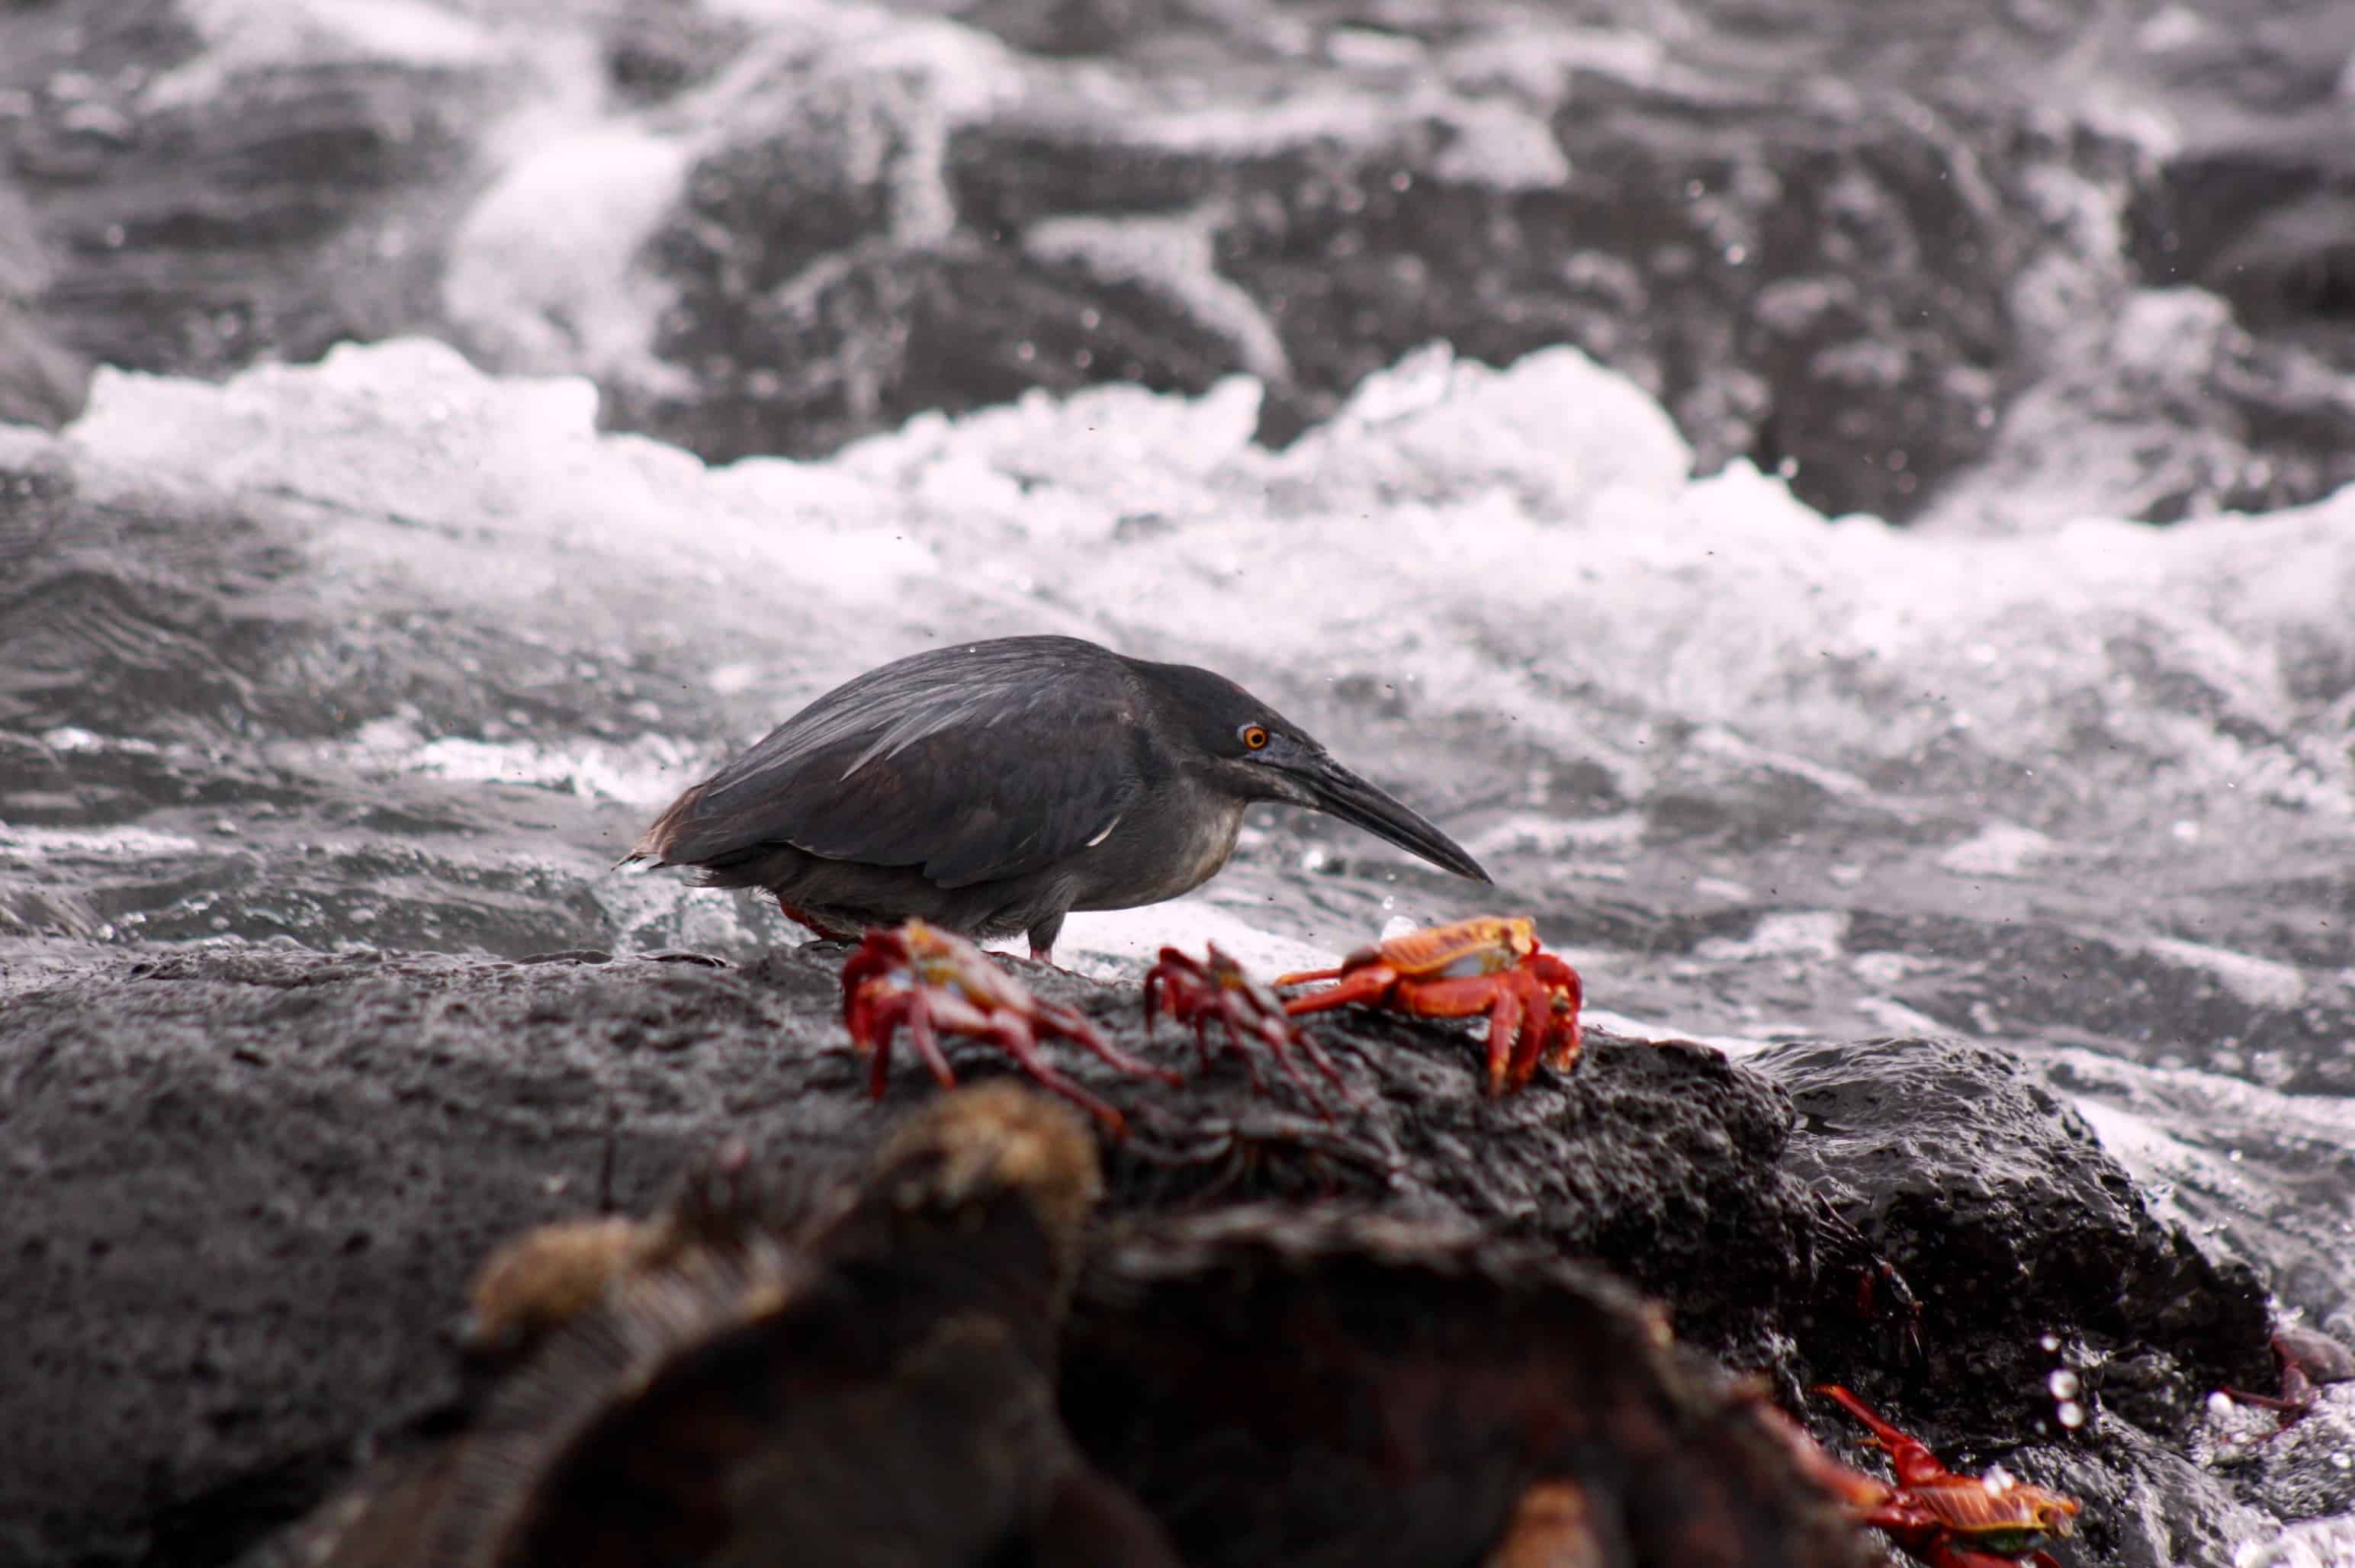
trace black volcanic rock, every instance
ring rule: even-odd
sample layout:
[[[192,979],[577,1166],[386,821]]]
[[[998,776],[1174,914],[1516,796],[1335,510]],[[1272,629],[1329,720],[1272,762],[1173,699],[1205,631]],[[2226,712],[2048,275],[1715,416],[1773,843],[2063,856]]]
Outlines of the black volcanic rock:
[[[1189,1563],[1422,1564],[1486,1561],[1534,1488],[1566,1487],[1591,1526],[1593,1554],[1567,1560],[1613,1564],[1862,1563],[1872,1554],[1824,1494],[1802,1481],[1747,1395],[1675,1345],[1641,1301],[1595,1271],[1561,1263],[1541,1246],[1497,1242],[1463,1226],[1410,1222],[1334,1209],[1256,1206],[1116,1226],[1094,1249],[1067,1335],[1061,1406],[1082,1448],[1166,1523]]]
[[[813,944],[741,969],[575,953],[518,962],[221,945],[96,964],[15,991],[0,1030],[0,1143],[7,1152],[0,1313],[17,1331],[16,1421],[0,1444],[0,1514],[16,1532],[0,1554],[25,1563],[216,1563],[310,1502],[349,1462],[353,1440],[451,1396],[444,1338],[467,1276],[494,1243],[529,1225],[606,1205],[642,1210],[719,1136],[740,1137],[793,1179],[822,1179],[870,1144],[886,1119],[934,1092],[905,1059],[879,1105],[838,1032],[838,945]],[[1859,1332],[1858,1288],[1878,1246],[1917,1280],[1933,1363],[1970,1374],[1949,1403],[1991,1440],[2019,1441],[2030,1401],[2006,1376],[2033,1359],[2036,1329],[2162,1366],[2164,1388],[2265,1355],[2262,1313],[2236,1348],[2254,1287],[2208,1273],[2132,1212],[2133,1193],[2068,1115],[1966,1052],[1924,1083],[1898,1051],[1774,1061],[1806,1093],[1880,1097],[1871,1136],[1961,1162],[1989,1152],[1973,1141],[1985,1100],[2003,1110],[2017,1196],[1998,1210],[1972,1205],[1967,1191],[1891,1188],[1887,1211],[1856,1209],[1870,1246],[1828,1218],[1803,1181],[1848,1169],[1828,1127],[1791,1138],[1788,1102],[1764,1076],[1700,1046],[1596,1040],[1574,1073],[1497,1103],[1483,1093],[1479,1044],[1460,1029],[1348,1013],[1317,1026],[1363,1103],[1326,1121],[1290,1099],[1258,1097],[1231,1059],[1177,1091],[1136,1084],[1082,1057],[1070,1070],[1130,1115],[1132,1137],[1106,1149],[1111,1213],[1175,1215],[1257,1200],[1376,1210],[1593,1261],[1643,1285],[1696,1346],[1772,1373],[1783,1390],[1827,1371],[1870,1385],[1908,1365],[1902,1335]],[[1190,1067],[1191,1040],[1140,1038],[1135,992],[1018,965],[1042,993],[1087,1010],[1128,1049]],[[2180,1293],[2143,1337],[2115,1302],[2117,1269],[2133,1267],[2137,1303],[2170,1281]],[[1005,1066],[987,1049],[951,1045],[962,1072],[979,1078]],[[2018,1232],[1981,1233],[1996,1212]]]
[[[545,1318],[543,1337],[476,1396],[441,1413],[449,1436],[399,1449],[256,1561],[346,1568],[472,1564],[565,1568],[783,1561],[941,1564],[1040,1561],[1109,1568],[1178,1568],[1158,1525],[1080,1458],[1055,1413],[1056,1343],[1101,1180],[1094,1140],[1071,1109],[1002,1080],[929,1100],[894,1125],[860,1176],[804,1214],[755,1195],[762,1178],[717,1159],[670,1210],[645,1221],[569,1223],[528,1232],[477,1281],[476,1307]]]
[[[1780,1045],[1751,1060],[1752,1065],[1789,1092],[1801,1119],[1786,1165],[1825,1196],[1898,1268],[1921,1300],[1926,1389],[1967,1388],[1979,1420],[2051,1422],[2058,1403],[2047,1375],[2060,1367],[2094,1369],[2080,1380],[2092,1398],[2102,1395],[2101,1368],[2119,1360],[2120,1403],[2137,1423],[2163,1430],[2188,1415],[2198,1398],[2219,1384],[2271,1377],[2264,1287],[2246,1266],[2212,1262],[2179,1226],[2162,1222],[2082,1117],[2003,1051],[1955,1040],[1891,1040],[1859,1044]],[[1871,1381],[1874,1369],[1857,1366],[1839,1376]]]

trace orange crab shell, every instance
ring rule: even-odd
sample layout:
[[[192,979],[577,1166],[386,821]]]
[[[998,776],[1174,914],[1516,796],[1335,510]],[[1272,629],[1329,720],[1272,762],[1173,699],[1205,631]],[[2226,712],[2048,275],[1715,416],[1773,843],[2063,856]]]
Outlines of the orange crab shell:
[[[1529,917],[1480,916],[1409,933],[1356,950],[1335,967],[1279,976],[1278,987],[1333,980],[1330,989],[1287,1000],[1284,1009],[1293,1016],[1355,1003],[1385,1008],[1422,1018],[1466,1018],[1487,1013],[1490,1093],[1495,1095],[1524,1084],[1540,1061],[1564,1072],[1577,1060],[1582,1040],[1578,1019],[1583,989],[1576,971],[1558,956],[1543,952]]]
[[[1413,931],[1357,949],[1344,957],[1340,968],[1345,971],[1378,963],[1386,964],[1405,976],[1421,977],[1452,970],[1464,975],[1499,973],[1519,965],[1540,950],[1533,918],[1484,916]]]
[[[1883,1509],[1891,1515],[1888,1522],[1902,1526],[1917,1512],[1961,1541],[2009,1556],[2021,1555],[2008,1546],[2046,1537],[2065,1538],[2073,1532],[2073,1517],[2082,1507],[2076,1500],[2023,1482],[1998,1490],[1981,1481],[1966,1477],[1950,1484],[1905,1488]]]
[[[1877,1501],[1860,1488],[1843,1493],[1859,1520],[1886,1531],[1910,1553],[1939,1568],[1974,1568],[2024,1561],[2040,1568],[2058,1568],[2051,1555],[2035,1549],[2038,1540],[2071,1536],[2081,1504],[2074,1499],[2022,1481],[1995,1486],[1949,1470],[1925,1444],[1882,1419],[1849,1390],[1836,1384],[1817,1384],[1812,1391],[1832,1400],[1869,1429],[1871,1443],[1887,1454],[1897,1479]],[[1817,1478],[1841,1491],[1832,1473],[1818,1472]],[[1861,1480],[1859,1476],[1829,1460],[1833,1470]]]
[[[977,1004],[1028,1009],[1034,1006],[1024,989],[996,968],[978,946],[961,936],[913,918],[898,927],[873,930],[844,966],[846,1021],[862,1002],[869,1005],[902,984],[891,972],[905,969],[911,983],[948,987]]]
[[[1060,1072],[1037,1049],[1040,1036],[1070,1040],[1124,1074],[1178,1083],[1178,1075],[1132,1058],[1113,1046],[1087,1018],[1071,1007],[1039,998],[966,938],[912,919],[898,928],[871,930],[843,968],[844,1018],[855,1051],[872,1059],[868,1093],[879,1098],[885,1091],[893,1037],[904,1025],[912,1048],[943,1088],[955,1086],[955,1075],[934,1036],[948,1033],[992,1041],[1039,1083],[1084,1108],[1117,1132],[1124,1131],[1126,1122],[1119,1111]]]

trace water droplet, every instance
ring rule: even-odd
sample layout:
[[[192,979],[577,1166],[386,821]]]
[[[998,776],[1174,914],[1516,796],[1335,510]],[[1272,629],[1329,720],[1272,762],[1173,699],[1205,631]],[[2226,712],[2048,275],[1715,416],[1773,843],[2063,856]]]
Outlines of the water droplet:
[[[2056,1400],[2066,1401],[2073,1399],[2080,1391],[2080,1380],[2074,1371],[2065,1367],[2052,1371],[2048,1378],[2048,1388]]]
[[[2057,1352],[2061,1347],[2061,1339],[2056,1334],[2047,1333],[2041,1338],[2040,1343],[2042,1349],[2048,1352]]]
[[[2229,1420],[2237,1407],[2229,1395],[2218,1391],[2211,1394],[2207,1401],[2207,1408],[2211,1417],[2221,1422]]]
[[[2064,1428],[2073,1430],[2083,1426],[2087,1415],[2083,1406],[2074,1400],[2064,1400],[2057,1406],[2056,1418]]]
[[[2000,1496],[2018,1485],[2016,1478],[1999,1465],[1991,1467],[1982,1476],[1982,1484],[1990,1495]]]

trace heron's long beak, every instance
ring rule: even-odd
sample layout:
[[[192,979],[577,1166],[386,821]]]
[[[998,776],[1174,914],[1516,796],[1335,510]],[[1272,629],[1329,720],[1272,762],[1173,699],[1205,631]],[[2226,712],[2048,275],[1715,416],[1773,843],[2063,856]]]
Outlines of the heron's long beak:
[[[1457,875],[1488,884],[1494,880],[1469,854],[1419,814],[1327,756],[1318,754],[1303,766],[1286,770],[1305,786],[1314,806]]]

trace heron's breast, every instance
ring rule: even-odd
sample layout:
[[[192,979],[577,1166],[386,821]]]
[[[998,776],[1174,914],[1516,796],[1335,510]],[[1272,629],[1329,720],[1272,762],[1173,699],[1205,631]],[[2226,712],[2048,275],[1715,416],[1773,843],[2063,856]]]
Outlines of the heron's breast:
[[[1196,798],[1175,810],[1132,809],[1097,843],[1082,853],[1094,862],[1088,869],[1089,897],[1073,907],[1103,909],[1136,907],[1176,898],[1206,881],[1226,863],[1238,839],[1244,804],[1216,797]]]

